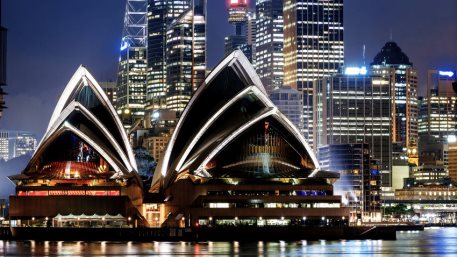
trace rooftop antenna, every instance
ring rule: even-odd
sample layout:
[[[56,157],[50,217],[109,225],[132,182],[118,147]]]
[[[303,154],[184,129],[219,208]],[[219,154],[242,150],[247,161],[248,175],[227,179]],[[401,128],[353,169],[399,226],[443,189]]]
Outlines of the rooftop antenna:
[[[366,65],[365,58],[366,46],[367,45],[363,44],[363,51],[362,55],[363,59],[363,65],[365,66]]]
[[[391,28],[390,31],[390,41],[393,41],[393,32]]]

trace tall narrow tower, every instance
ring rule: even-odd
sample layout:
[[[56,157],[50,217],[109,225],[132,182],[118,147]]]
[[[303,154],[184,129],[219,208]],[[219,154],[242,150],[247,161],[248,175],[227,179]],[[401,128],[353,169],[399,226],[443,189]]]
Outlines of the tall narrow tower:
[[[117,103],[116,101],[117,111],[125,127],[129,127],[138,119],[143,118],[146,98],[146,93],[147,57],[146,53],[147,17],[147,0],[127,0],[124,21],[124,25],[121,44],[117,84]]]
[[[245,0],[230,0],[229,11],[229,17],[228,19],[229,23],[234,25],[236,29],[236,35],[240,37],[242,30],[242,26],[246,24],[247,20],[247,1]]]
[[[254,45],[252,41],[254,35],[249,35],[252,37],[248,40],[248,34],[246,33],[242,33],[244,26],[248,25],[248,22],[251,23],[251,28],[255,18],[253,13],[248,14],[248,5],[247,0],[229,0],[228,12],[229,14],[228,18],[228,22],[235,26],[235,35],[231,35],[224,38],[224,53],[226,56],[233,52],[234,50],[239,49],[244,53],[251,63],[253,63],[253,47]],[[247,42],[251,40],[251,43]],[[248,32],[248,30],[244,31]]]
[[[324,78],[336,73],[343,64],[344,60],[343,21],[343,0],[284,0],[283,4],[284,30],[284,85],[298,90],[303,92],[304,118],[304,135],[309,144],[313,145],[313,102],[313,84],[316,80]]]

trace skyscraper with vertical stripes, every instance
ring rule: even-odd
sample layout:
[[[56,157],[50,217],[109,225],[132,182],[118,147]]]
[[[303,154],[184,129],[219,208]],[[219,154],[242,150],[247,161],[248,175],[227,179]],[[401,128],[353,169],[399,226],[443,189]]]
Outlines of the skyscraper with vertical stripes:
[[[205,78],[206,68],[206,0],[149,0],[148,7],[148,49],[147,110],[161,110],[166,109],[179,112],[183,110],[190,98],[193,92]]]
[[[146,79],[147,63],[146,52],[147,44],[146,40],[147,28],[146,18],[147,0],[127,0],[124,21],[124,25],[121,44],[119,62],[117,83],[116,87],[117,95],[116,106],[124,127],[129,128],[138,120],[142,119],[144,115],[144,111],[146,100]]]
[[[257,0],[256,5],[257,29],[255,47],[255,56],[256,70],[268,94],[271,94],[274,89],[279,89],[283,83],[283,70],[284,66],[283,49],[284,36],[283,33],[283,0]]]
[[[304,136],[312,146],[313,144],[313,81],[337,73],[338,69],[343,65],[344,61],[343,22],[343,0],[284,0],[284,7],[283,11],[284,21],[284,85],[289,86],[303,92],[304,116]]]

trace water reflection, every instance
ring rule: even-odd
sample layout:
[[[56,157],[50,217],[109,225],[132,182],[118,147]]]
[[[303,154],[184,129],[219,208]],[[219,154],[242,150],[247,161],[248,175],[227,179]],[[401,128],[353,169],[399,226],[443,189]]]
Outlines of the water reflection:
[[[305,240],[294,242],[281,241],[277,242],[201,242],[197,243],[185,242],[95,242],[15,241],[0,241],[0,256],[6,255],[23,256],[137,256],[161,255],[166,256],[174,255],[216,256],[298,256],[302,255],[311,256],[316,256],[348,254],[352,257],[366,255],[399,256],[407,255],[412,256],[424,255],[429,256],[454,256],[457,252],[457,228],[440,228],[438,229],[427,229],[423,232],[397,233],[397,241],[367,240],[350,240],[330,241],[326,240],[312,241]]]

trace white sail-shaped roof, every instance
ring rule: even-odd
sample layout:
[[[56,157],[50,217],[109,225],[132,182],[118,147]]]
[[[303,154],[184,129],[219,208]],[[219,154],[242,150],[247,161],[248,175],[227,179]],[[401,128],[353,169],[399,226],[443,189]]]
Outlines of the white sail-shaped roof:
[[[166,187],[177,174],[186,171],[190,171],[194,174],[206,177],[211,176],[206,170],[209,163],[215,158],[220,155],[242,138],[253,131],[263,122],[274,124],[284,143],[302,160],[301,164],[294,165],[278,160],[277,163],[294,167],[300,166],[311,171],[306,176],[312,175],[319,169],[318,162],[312,150],[300,132],[277,108],[270,100],[255,70],[241,51],[237,50],[225,58],[207,77],[204,82],[198,89],[186,107],[172,135],[163,157],[159,163],[153,178],[153,187],[157,189],[157,184],[161,182]]]
[[[80,66],[68,83],[59,99],[51,118],[48,127],[31,160],[26,170],[33,166],[34,164],[46,150],[46,147],[55,140],[64,132],[68,132],[79,138],[89,145],[109,163],[116,173],[128,174],[137,171],[137,167],[131,147],[128,141],[126,133],[116,112],[105,93],[94,78],[84,66]]]

